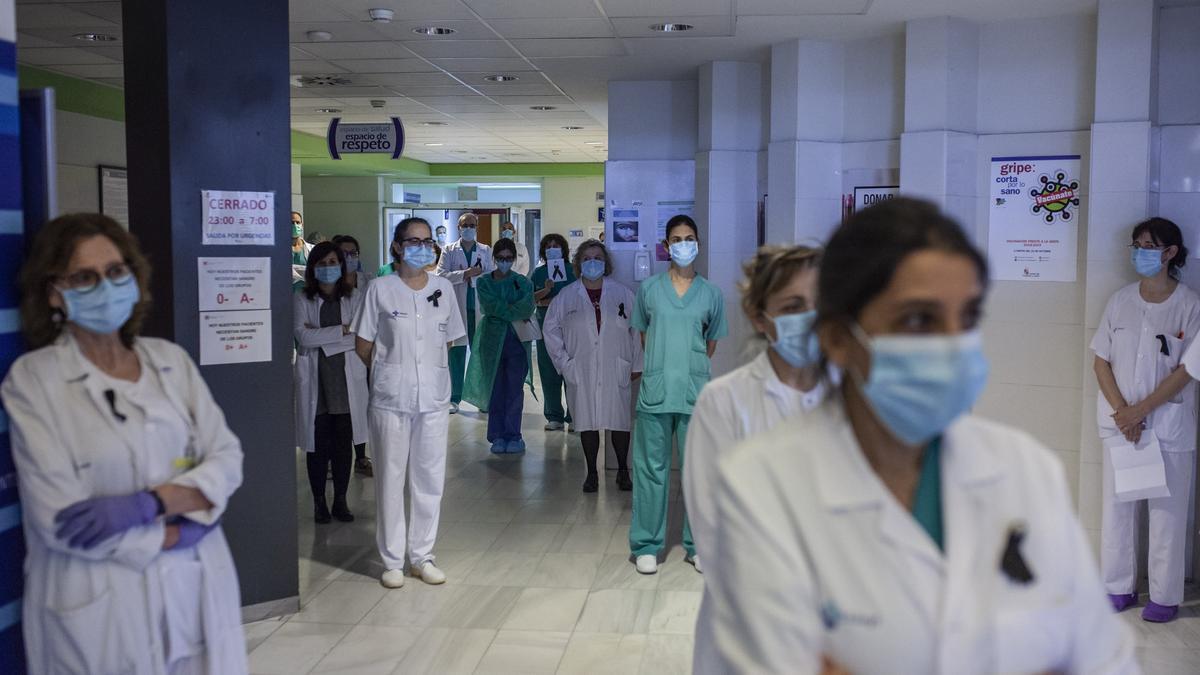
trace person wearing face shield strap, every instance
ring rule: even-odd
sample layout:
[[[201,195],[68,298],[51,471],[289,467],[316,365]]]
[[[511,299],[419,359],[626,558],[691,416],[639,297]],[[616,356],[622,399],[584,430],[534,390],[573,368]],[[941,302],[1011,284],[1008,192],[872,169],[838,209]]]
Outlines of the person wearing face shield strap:
[[[979,321],[988,279],[987,264],[956,223],[928,202],[899,197],[854,214],[834,233],[823,255],[819,280],[817,331],[824,356],[843,373],[841,385],[818,407],[738,446],[720,462],[717,476],[716,559],[706,558],[706,597],[711,600],[716,672],[791,673],[1139,673],[1131,634],[1109,607],[1059,459],[1027,433],[966,414],[983,390],[989,368],[980,350]]]
[[[403,586],[406,561],[411,574],[434,586],[445,582],[446,576],[435,564],[433,550],[438,530],[445,479],[451,387],[447,347],[466,333],[450,281],[426,271],[435,258],[433,232],[424,218],[410,217],[398,223],[390,248],[396,271],[371,281],[352,324],[357,355],[370,369],[368,419],[371,450],[375,454],[376,541],[385,569],[380,582],[389,589]],[[411,504],[410,517],[406,518],[406,501]]]
[[[1200,296],[1178,280],[1188,254],[1179,226],[1169,220],[1153,217],[1132,229],[1131,263],[1140,280],[1117,291],[1109,301],[1091,345],[1099,391],[1097,398],[1097,429],[1105,447],[1126,443],[1141,447],[1153,439],[1162,451],[1169,495],[1147,500],[1149,553],[1149,599],[1142,613],[1143,620],[1160,623],[1174,620],[1184,596],[1189,498],[1193,482],[1197,428],[1195,375],[1200,374],[1200,352],[1194,347],[1200,328]],[[1107,448],[1103,454],[1103,500],[1101,524],[1101,572],[1114,609],[1119,612],[1137,604],[1139,500],[1123,500],[1116,494],[1112,458]]]

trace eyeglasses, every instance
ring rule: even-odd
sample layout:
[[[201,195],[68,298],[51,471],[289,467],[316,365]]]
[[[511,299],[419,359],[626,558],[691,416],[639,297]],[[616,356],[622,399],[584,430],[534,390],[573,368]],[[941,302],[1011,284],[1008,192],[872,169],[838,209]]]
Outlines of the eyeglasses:
[[[430,238],[423,239],[415,238],[406,238],[399,241],[405,246],[420,246],[426,248],[432,249],[435,244],[435,240]]]
[[[107,278],[110,282],[116,285],[124,285],[134,280],[131,267],[125,262],[111,264],[102,274],[92,269],[81,270],[60,278],[69,289],[80,292],[90,292],[99,286],[103,278]]]
[[[1143,250],[1147,250],[1160,251],[1165,250],[1166,246],[1157,246],[1153,244],[1143,244],[1139,242],[1134,242],[1129,244],[1129,248],[1136,250],[1139,249]]]
[[[510,257],[504,256],[506,257],[495,257],[495,260],[497,263],[502,262],[515,262],[515,257]]]

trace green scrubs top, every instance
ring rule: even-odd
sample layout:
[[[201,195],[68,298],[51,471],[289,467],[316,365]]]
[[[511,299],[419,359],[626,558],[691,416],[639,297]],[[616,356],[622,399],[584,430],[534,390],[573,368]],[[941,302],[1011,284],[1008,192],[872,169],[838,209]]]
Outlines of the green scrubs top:
[[[293,265],[307,265],[307,253],[302,249],[299,251],[293,251]]]
[[[630,323],[636,329],[645,333],[645,359],[637,406],[638,412],[690,414],[701,389],[710,379],[711,367],[707,352],[707,342],[721,340],[728,332],[724,314],[724,298],[720,290],[698,274],[682,298],[675,291],[667,271],[648,278],[639,287]]]
[[[570,264],[564,264],[566,279],[555,282],[552,290],[547,299],[553,299],[564,288],[575,281],[576,277],[573,268]],[[543,264],[533,270],[530,276],[534,292],[540,291],[544,286],[548,273],[547,265]],[[537,306],[537,314],[540,319],[544,319],[548,311],[548,306]]]
[[[940,473],[940,460],[941,438],[931,441],[925,452],[918,484],[913,502],[912,515],[940,549],[944,551],[944,539]]]

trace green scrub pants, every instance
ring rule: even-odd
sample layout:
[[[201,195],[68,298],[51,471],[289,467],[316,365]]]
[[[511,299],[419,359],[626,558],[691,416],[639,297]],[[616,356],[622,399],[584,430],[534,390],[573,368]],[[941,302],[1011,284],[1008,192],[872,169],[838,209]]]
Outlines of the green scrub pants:
[[[562,403],[563,395],[563,379],[555,367],[546,348],[543,340],[537,340],[537,363],[543,397],[543,408],[544,416],[548,422],[569,423],[571,418],[569,412],[565,411]],[[543,328],[544,316],[540,307],[538,313],[539,328]]]
[[[683,453],[690,414],[668,413],[652,413],[637,411],[633,434],[633,510],[629,534],[630,550],[635,555],[657,555],[665,546],[668,510],[673,435],[680,450],[681,470],[684,459]],[[685,511],[682,538],[687,556],[695,556],[695,548]]]
[[[456,405],[460,403],[462,399],[465,371],[466,371],[468,346],[457,346],[449,348],[448,359],[452,387],[451,402]],[[467,323],[468,345],[472,345],[475,332],[475,313],[474,309],[468,309],[466,319]]]

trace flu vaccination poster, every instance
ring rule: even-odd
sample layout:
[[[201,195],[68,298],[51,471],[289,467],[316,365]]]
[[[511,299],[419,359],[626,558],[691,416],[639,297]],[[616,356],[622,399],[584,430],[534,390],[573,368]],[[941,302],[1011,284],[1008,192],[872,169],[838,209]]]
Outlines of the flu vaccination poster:
[[[989,205],[989,232],[988,255],[992,278],[998,280],[1076,282],[1078,222],[1081,198],[1080,155],[1043,156],[992,157],[991,162]]]

